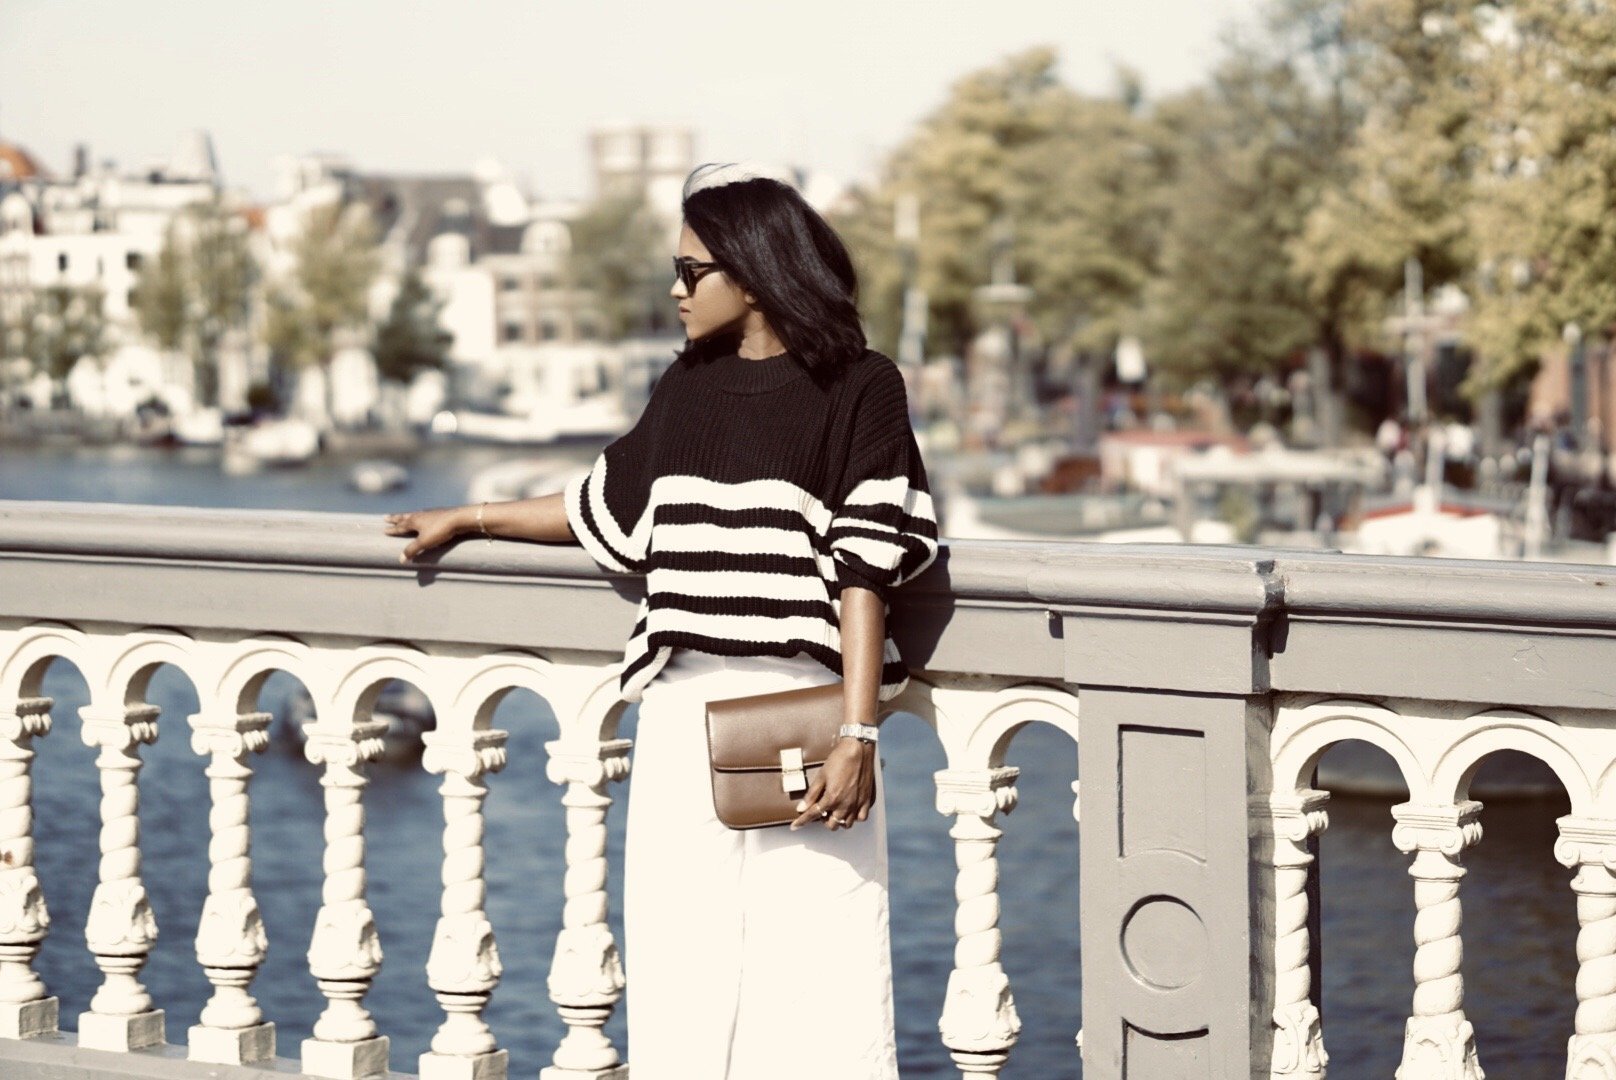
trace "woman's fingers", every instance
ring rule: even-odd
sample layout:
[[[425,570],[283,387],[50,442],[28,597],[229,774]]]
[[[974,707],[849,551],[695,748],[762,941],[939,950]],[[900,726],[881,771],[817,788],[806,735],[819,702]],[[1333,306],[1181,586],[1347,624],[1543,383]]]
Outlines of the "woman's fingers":
[[[823,779],[817,776],[803,798],[796,804],[800,815],[788,826],[792,831],[821,818],[823,808],[821,802],[825,787]]]

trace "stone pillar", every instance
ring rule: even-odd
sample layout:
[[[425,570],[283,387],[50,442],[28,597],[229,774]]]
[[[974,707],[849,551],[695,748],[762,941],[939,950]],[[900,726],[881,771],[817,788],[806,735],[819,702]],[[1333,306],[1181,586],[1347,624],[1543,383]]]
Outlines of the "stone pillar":
[[[31,965],[48,931],[49,915],[33,862],[31,763],[35,756],[32,739],[48,734],[51,726],[50,698],[29,698],[0,708],[0,1037],[19,1039],[55,1033],[58,1027],[59,999],[48,995],[45,986]]]
[[[363,766],[381,753],[385,722],[365,721],[346,726],[308,725],[305,751],[309,762],[325,767],[320,781],[325,791],[325,878],[321,903],[307,956],[311,972],[329,1003],[301,1048],[301,1070],[308,1074],[338,1080],[383,1075],[388,1071],[389,1043],[361,1002],[384,959],[374,920],[365,898],[363,787],[367,784]]]
[[[267,939],[260,911],[251,886],[251,868],[248,783],[253,772],[246,762],[248,754],[261,752],[268,744],[269,713],[259,712],[236,715],[191,717],[193,750],[209,757],[210,814],[209,887],[195,941],[197,957],[215,991],[188,1035],[188,1056],[192,1060],[224,1064],[247,1064],[275,1057],[275,1025],[264,1022],[261,1008],[247,989],[266,955]]]
[[[612,800],[605,792],[607,785],[628,775],[630,740],[611,740],[582,746],[562,741],[547,742],[547,775],[552,782],[565,785],[567,832],[563,922],[548,980],[549,993],[569,1031],[555,1051],[554,1064],[541,1070],[541,1080],[628,1080],[628,1069],[602,1030],[623,992],[624,977],[616,945],[607,924],[607,874],[605,817]]]
[[[102,789],[99,882],[93,896],[86,927],[86,941],[105,979],[78,1021],[80,1047],[123,1052],[166,1042],[164,1011],[156,1008],[138,977],[157,935],[157,924],[140,876],[138,773],[142,765],[138,749],[157,740],[157,708],[147,705],[100,707],[92,705],[80,709],[82,740],[99,751],[96,760]]]
[[[1396,1080],[1479,1080],[1484,1075],[1478,1064],[1473,1029],[1463,1012],[1462,947],[1459,883],[1465,872],[1459,862],[1463,851],[1481,840],[1480,802],[1466,801],[1451,805],[1398,804],[1391,809],[1397,823],[1391,836],[1398,849],[1415,856],[1409,872],[1415,880],[1416,907],[1413,1010],[1405,1029],[1405,1045]]]
[[[1314,860],[1309,842],[1327,827],[1327,792],[1307,790],[1292,794],[1252,797],[1253,856],[1270,877],[1263,890],[1263,909],[1258,913],[1262,932],[1272,950],[1272,1017],[1263,1035],[1272,1045],[1269,1074],[1273,1079],[1323,1080],[1328,1059],[1323,1045],[1319,1013],[1312,1000],[1312,945],[1309,932],[1308,880]]]
[[[1000,910],[997,844],[1003,832],[994,825],[997,814],[1011,812],[1016,805],[1018,768],[1003,767],[977,770],[942,770],[935,774],[937,812],[956,818],[949,835],[956,841],[956,950],[939,1025],[942,1040],[962,1074],[997,1077],[1007,1061],[1021,1028],[1008,977],[1001,965],[1002,936],[998,924]]]
[[[1562,864],[1577,871],[1571,884],[1577,898],[1579,929],[1576,948],[1579,965],[1576,989],[1578,1001],[1572,1035],[1568,1042],[1566,1080],[1616,1080],[1616,871],[1616,820],[1587,819],[1568,816],[1559,819],[1560,838],[1555,847],[1555,856]]]
[[[1178,1076],[1249,1077],[1268,1051],[1253,1052],[1251,1008],[1253,997],[1250,833],[1247,804],[1246,731],[1257,706],[1245,697],[1085,685],[1081,687],[1079,713],[1083,842],[1080,848],[1084,1074],[1113,1080],[1149,1080]],[[1199,674],[1194,647],[1173,647],[1169,641],[1150,649],[1151,663],[1179,666],[1186,677]]]
[[[445,819],[441,909],[427,966],[428,980],[447,1016],[432,1040],[430,1051],[419,1058],[420,1080],[505,1080],[508,1074],[508,1051],[500,1049],[482,1014],[500,978],[502,967],[492,927],[484,910],[486,898],[483,803],[488,793],[486,775],[504,768],[507,732],[494,730],[447,732],[440,730],[426,733],[423,766],[431,773],[445,777],[440,788]]]

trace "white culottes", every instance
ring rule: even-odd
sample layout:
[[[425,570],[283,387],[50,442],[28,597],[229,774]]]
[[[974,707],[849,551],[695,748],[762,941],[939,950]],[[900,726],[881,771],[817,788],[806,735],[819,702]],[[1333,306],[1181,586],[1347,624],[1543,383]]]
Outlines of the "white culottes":
[[[835,833],[820,824],[737,831],[720,824],[713,810],[706,745],[705,701],[834,682],[837,676],[810,657],[724,657],[677,648],[642,694],[630,786],[625,855],[625,958],[630,1069],[635,1080],[896,1080],[883,791],[877,770],[877,797],[868,820]]]

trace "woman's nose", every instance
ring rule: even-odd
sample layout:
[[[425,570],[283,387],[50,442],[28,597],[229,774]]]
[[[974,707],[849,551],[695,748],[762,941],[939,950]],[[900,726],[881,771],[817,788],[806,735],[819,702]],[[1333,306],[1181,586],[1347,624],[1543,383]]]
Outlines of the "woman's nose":
[[[676,277],[674,282],[670,290],[670,294],[673,298],[681,300],[688,298],[689,293],[685,290],[682,279]]]

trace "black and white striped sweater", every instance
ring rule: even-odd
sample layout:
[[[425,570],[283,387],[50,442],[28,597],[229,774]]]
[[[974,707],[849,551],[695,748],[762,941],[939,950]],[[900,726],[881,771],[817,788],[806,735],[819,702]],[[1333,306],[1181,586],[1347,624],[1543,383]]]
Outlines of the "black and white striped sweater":
[[[635,427],[603,450],[588,473],[567,484],[563,495],[570,527],[594,560],[609,571],[646,574],[646,593],[626,647],[619,683],[623,700],[636,701],[676,646],[722,655],[809,655],[840,675],[840,590],[848,585],[869,588],[888,601],[890,590],[920,574],[938,555],[937,525],[925,470],[909,421],[904,381],[892,360],[872,350],[847,365],[839,379],[822,389],[790,354],[751,360],[733,354],[712,360],[679,359],[662,375]],[[910,677],[888,630],[878,699],[884,701],[902,692]]]

